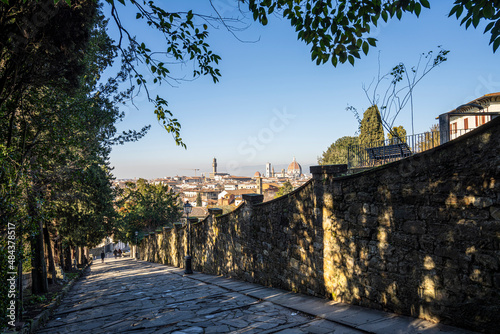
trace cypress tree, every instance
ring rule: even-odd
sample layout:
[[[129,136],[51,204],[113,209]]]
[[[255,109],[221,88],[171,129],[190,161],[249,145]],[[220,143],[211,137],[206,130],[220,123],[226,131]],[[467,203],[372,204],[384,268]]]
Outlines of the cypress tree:
[[[383,144],[380,142],[384,140],[384,133],[381,116],[377,105],[373,105],[364,112],[363,117],[361,123],[359,139],[360,145],[367,146],[378,146]]]

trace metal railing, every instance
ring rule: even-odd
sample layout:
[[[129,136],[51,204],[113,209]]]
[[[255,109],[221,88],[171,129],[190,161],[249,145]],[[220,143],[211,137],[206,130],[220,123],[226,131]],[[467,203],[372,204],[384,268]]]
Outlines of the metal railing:
[[[433,131],[419,134],[411,135],[401,138],[395,138],[372,142],[365,145],[350,145],[347,150],[348,167],[351,172],[357,168],[362,169],[382,165],[394,161],[400,160],[407,157],[433,148],[440,145],[440,131]],[[449,139],[453,140],[475,129],[474,127],[467,129],[450,129]],[[400,155],[394,154],[395,146],[403,146]],[[374,158],[373,153],[375,151],[380,154]]]
[[[372,142],[364,145],[350,145],[348,148],[348,169],[359,168],[374,167],[405,158],[413,154],[422,152],[433,148],[440,145],[440,131],[433,131],[424,133],[412,135],[400,138],[395,138]]]

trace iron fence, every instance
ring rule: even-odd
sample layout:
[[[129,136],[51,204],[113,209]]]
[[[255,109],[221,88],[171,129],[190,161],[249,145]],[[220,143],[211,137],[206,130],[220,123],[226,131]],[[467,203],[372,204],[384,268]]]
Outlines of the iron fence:
[[[350,145],[347,150],[348,169],[352,172],[356,169],[360,169],[378,166],[405,158],[414,154],[428,150],[440,145],[440,140],[441,136],[439,131],[432,131],[413,135],[409,135],[402,138],[395,138],[372,142],[364,145]],[[473,129],[454,129],[450,131],[449,139],[452,140],[472,130]]]
[[[401,138],[395,138],[372,142],[364,145],[350,145],[348,149],[348,169],[374,167],[405,158],[413,154],[425,151],[440,145],[440,135],[439,131],[433,131],[424,133],[406,136]]]

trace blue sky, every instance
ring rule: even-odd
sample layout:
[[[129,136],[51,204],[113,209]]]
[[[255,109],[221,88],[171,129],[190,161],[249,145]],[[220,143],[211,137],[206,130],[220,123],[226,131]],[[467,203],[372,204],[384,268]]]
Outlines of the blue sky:
[[[264,172],[266,162],[270,162],[278,169],[284,168],[295,157],[307,173],[308,166],[317,164],[317,159],[337,138],[356,133],[358,123],[351,112],[345,110],[348,105],[356,107],[361,114],[370,105],[362,89],[362,84],[369,84],[377,74],[379,58],[383,74],[400,62],[415,66],[421,53],[437,49],[438,44],[450,51],[447,61],[433,70],[419,83],[414,92],[414,121],[415,133],[421,133],[437,122],[435,117],[477,97],[500,90],[500,68],[498,64],[500,53],[493,54],[488,35],[482,35],[483,28],[465,30],[456,19],[446,17],[453,1],[432,1],[430,10],[423,10],[419,19],[405,14],[402,21],[393,20],[379,25],[371,34],[378,39],[378,47],[370,49],[369,55],[356,62],[354,68],[349,64],[340,65],[335,68],[329,63],[318,66],[311,60],[308,46],[297,40],[295,31],[286,20],[273,16],[265,27],[248,20],[250,27],[237,35],[240,39],[258,42],[243,44],[223,29],[212,30],[208,41],[215,53],[221,56],[220,68],[222,75],[220,82],[215,85],[208,76],[174,86],[163,85],[152,92],[164,96],[182,125],[182,136],[188,150],[176,146],[174,140],[157,122],[151,106],[144,102],[145,98],[142,94],[135,99],[139,110],[131,106],[125,107],[126,119],[118,125],[118,130],[137,129],[147,124],[153,125],[150,132],[140,141],[112,148],[111,161],[115,178],[151,178],[180,175],[194,175],[193,169],[200,169],[197,174],[210,172],[213,157],[217,157],[219,170],[239,175],[252,175],[256,171]],[[138,37],[157,44],[156,36],[130,19],[129,23]],[[230,0],[215,0],[214,5],[224,16],[237,16]],[[175,5],[206,12],[208,1],[178,1]],[[410,110],[402,111],[394,125],[403,125],[410,133],[411,125]],[[191,76],[191,67],[185,66],[186,77]]]

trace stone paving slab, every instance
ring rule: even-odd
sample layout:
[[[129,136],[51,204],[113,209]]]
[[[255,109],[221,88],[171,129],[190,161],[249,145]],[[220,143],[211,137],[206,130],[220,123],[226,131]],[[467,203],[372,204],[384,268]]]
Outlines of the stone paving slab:
[[[218,276],[200,274],[184,275],[183,269],[126,258],[106,260],[104,264],[96,263],[91,266],[91,272],[75,284],[47,324],[37,332],[41,334],[76,333],[213,333],[279,333],[284,334],[307,333],[334,333],[338,334],[373,333],[420,333],[425,334],[450,333],[467,334],[471,332],[447,326],[443,326],[420,320],[302,295]]]

